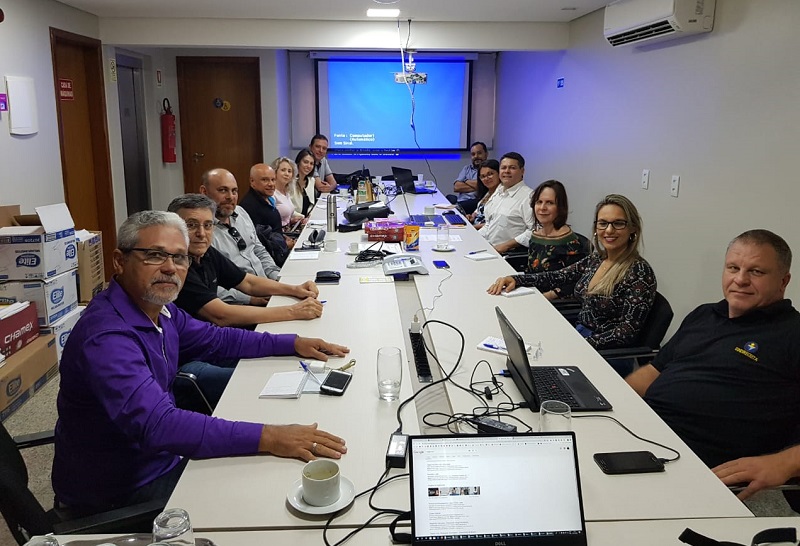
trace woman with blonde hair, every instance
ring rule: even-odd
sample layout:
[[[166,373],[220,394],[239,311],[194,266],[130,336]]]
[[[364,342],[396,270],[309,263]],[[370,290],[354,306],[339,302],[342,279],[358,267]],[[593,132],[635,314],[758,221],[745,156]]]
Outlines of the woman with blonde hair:
[[[610,194],[597,204],[594,218],[593,253],[577,263],[556,271],[501,277],[487,291],[490,295],[512,290],[519,286],[534,286],[543,292],[572,282],[576,283],[573,294],[582,301],[576,328],[592,346],[598,349],[631,346],[636,342],[654,301],[657,285],[654,272],[646,260],[639,255],[639,248],[642,238],[642,220],[633,203],[622,195]],[[626,363],[624,368],[617,369],[618,362],[611,362],[621,375],[631,371],[632,363]]]
[[[274,195],[276,202],[276,208],[280,212],[282,225],[285,230],[298,222],[305,223],[306,219],[304,214],[296,210],[295,204],[291,196],[291,189],[295,175],[295,165],[288,157],[279,157],[272,162],[271,166],[274,170],[276,174],[276,190]]]

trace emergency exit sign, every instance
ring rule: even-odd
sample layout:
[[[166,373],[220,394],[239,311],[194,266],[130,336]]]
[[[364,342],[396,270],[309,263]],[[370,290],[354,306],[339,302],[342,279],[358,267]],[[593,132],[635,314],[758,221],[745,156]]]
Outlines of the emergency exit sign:
[[[74,101],[73,81],[69,79],[64,79],[62,78],[58,80],[59,82],[59,94],[60,100],[65,101]]]

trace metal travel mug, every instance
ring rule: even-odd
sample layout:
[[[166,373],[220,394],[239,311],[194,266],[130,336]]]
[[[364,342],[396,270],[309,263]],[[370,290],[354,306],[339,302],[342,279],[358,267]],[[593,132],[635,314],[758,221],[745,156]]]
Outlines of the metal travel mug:
[[[336,232],[338,223],[337,212],[337,199],[335,195],[328,195],[327,202],[327,231],[330,233]]]

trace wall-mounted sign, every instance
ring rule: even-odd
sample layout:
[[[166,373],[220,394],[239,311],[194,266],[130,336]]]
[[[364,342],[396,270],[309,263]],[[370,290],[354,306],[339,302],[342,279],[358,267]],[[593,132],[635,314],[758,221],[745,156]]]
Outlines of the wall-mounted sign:
[[[74,101],[73,81],[69,79],[59,78],[59,94],[60,100],[65,101]]]
[[[8,103],[7,94],[0,94],[0,111],[8,111]]]

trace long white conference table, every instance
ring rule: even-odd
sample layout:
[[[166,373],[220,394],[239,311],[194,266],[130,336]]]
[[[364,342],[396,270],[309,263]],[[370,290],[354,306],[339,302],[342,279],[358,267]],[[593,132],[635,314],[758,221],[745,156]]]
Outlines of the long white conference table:
[[[486,295],[485,288],[496,278],[513,272],[472,226],[450,230],[454,252],[435,252],[435,230],[423,228],[419,254],[431,273],[405,282],[370,282],[383,279],[382,268],[347,269],[353,258],[346,253],[350,243],[367,241],[364,232],[336,233],[337,252],[320,252],[316,259],[288,259],[282,270],[282,282],[299,283],[312,278],[317,270],[340,270],[341,284],[320,286],[320,299],[327,302],[321,319],[260,325],[258,329],[319,337],[351,347],[347,359],[333,359],[335,367],[354,357],[357,361],[351,386],[342,398],[305,394],[299,399],[262,399],[257,396],[273,372],[299,369],[297,358],[275,357],[240,362],[214,414],[225,419],[272,423],[318,423],[321,428],[345,438],[349,451],[340,461],[343,476],[353,481],[357,493],[372,487],[384,471],[384,459],[389,436],[398,426],[396,412],[399,402],[384,402],[377,397],[375,362],[379,346],[404,347],[408,363],[401,393],[401,401],[420,388],[407,342],[411,317],[440,320],[456,326],[466,337],[465,353],[452,379],[465,386],[476,363],[485,358],[496,373],[505,367],[505,357],[477,350],[476,345],[488,335],[500,337],[494,306],[499,305],[528,343],[542,342],[543,356],[535,365],[578,365],[615,408],[608,413],[642,436],[677,449],[682,455],[661,474],[605,476],[592,461],[593,452],[651,449],[657,456],[670,457],[670,453],[635,439],[616,424],[604,418],[572,418],[572,429],[576,432],[585,514],[591,529],[615,529],[611,521],[626,522],[626,529],[635,529],[632,520],[673,520],[703,518],[749,518],[752,514],[625,383],[540,294],[511,298]],[[320,529],[328,517],[299,513],[286,502],[287,494],[300,475],[303,461],[265,456],[190,461],[167,506],[186,508],[196,529],[202,532],[294,530],[294,542],[303,544],[305,535],[320,540]],[[420,425],[421,416],[434,409],[451,413],[470,411],[482,402],[449,384],[430,390],[402,410],[403,433],[446,432]],[[452,369],[461,340],[451,329],[432,324],[425,333],[445,371]],[[408,480],[404,478],[391,482],[375,496],[378,506],[409,509]],[[334,521],[334,527],[355,528],[374,514],[361,497]],[[408,196],[412,213],[421,213],[425,205],[446,202],[441,194]],[[538,415],[522,408],[513,414],[538,431]],[[388,520],[380,520],[365,536],[387,536]],[[510,378],[503,378],[504,390],[516,401],[523,400]],[[475,262],[464,256],[479,249],[495,259]],[[447,260],[450,270],[435,270],[431,263],[435,259]],[[393,202],[397,218],[406,216],[405,205]],[[269,305],[292,304],[289,298],[273,297]],[[311,219],[324,220],[324,207],[316,207]],[[485,365],[476,373],[476,379],[490,379]],[[598,537],[592,544],[608,544]],[[308,226],[298,241],[306,240]],[[348,201],[340,199],[340,212]],[[389,476],[404,472],[393,468]]]
[[[719,541],[727,541],[749,545],[753,536],[761,530],[777,527],[789,527],[800,528],[800,518],[750,518],[689,519],[642,521],[586,522],[588,546],[646,545],[651,546],[681,546],[678,536],[687,528]],[[290,544],[294,546],[316,546],[322,543],[322,531],[318,529],[295,529],[287,530],[208,532],[195,532],[195,536],[210,539],[218,546],[262,546],[266,544]],[[369,527],[354,535],[346,544],[355,546],[392,545],[388,529],[384,527]],[[95,544],[112,539],[115,535],[63,535],[56,537],[62,545],[75,541],[83,541],[82,546],[92,539]],[[333,544],[346,536],[351,529],[333,529],[328,532],[328,539]]]

